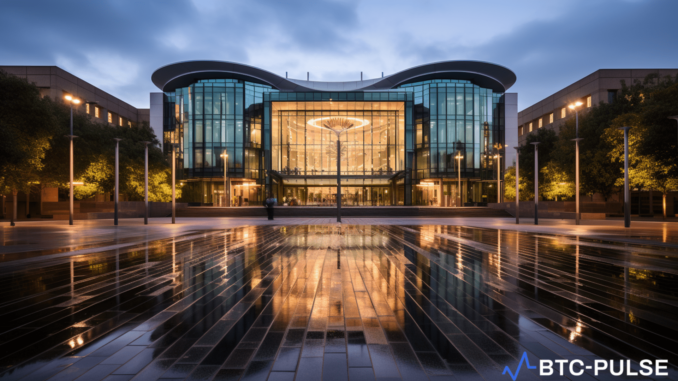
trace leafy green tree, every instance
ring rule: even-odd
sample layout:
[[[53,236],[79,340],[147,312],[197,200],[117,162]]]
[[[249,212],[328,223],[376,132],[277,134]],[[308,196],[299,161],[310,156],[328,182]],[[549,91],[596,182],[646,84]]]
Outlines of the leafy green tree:
[[[25,80],[6,73],[0,70],[0,129],[0,191],[7,193],[11,192],[14,196],[14,205],[16,209],[16,196],[19,191],[25,192],[30,190],[30,186],[36,182],[43,167],[45,154],[50,145],[54,133],[55,121],[50,111],[49,100],[42,98],[39,89]]]
[[[171,171],[168,167],[163,170],[159,170],[149,171],[149,201],[154,202],[167,202],[171,201]],[[143,199],[144,195],[144,172],[143,168],[135,167],[131,167],[127,169],[129,176],[127,183],[128,193],[134,198],[139,199]],[[176,187],[176,197],[180,198],[182,193],[180,187]]]
[[[519,160],[520,183],[525,185],[526,189],[534,190],[534,147],[531,142],[540,142],[538,148],[539,180],[540,184],[544,184],[544,175],[542,170],[551,160],[558,137],[554,131],[550,129],[543,128],[538,130],[535,134],[529,134],[526,140],[526,144],[522,145],[520,149]],[[521,191],[521,200],[523,200],[523,195]],[[532,199],[534,199],[534,195],[532,190]]]
[[[558,202],[558,198],[569,198],[575,196],[575,184],[570,179],[570,178],[562,169],[558,168],[554,161],[551,161],[539,170],[543,176],[544,183],[540,190],[544,197],[548,199],[554,199]]]
[[[104,193],[113,188],[111,181],[114,177],[114,168],[110,166],[109,161],[105,156],[101,155],[98,159],[96,159],[89,165],[80,178],[85,185],[74,187],[74,197],[80,200],[94,197],[95,195]]]
[[[515,166],[511,166],[506,169],[504,177],[504,184],[505,188],[504,193],[506,199],[515,201],[516,194],[515,181]],[[520,201],[530,201],[534,199],[533,185],[529,188],[527,179],[523,176],[521,170],[519,185]]]
[[[57,186],[63,189],[69,189],[69,171],[70,141],[65,135],[70,135],[70,108],[58,100],[42,97],[38,88],[25,80],[0,71],[0,130],[0,190],[6,193],[28,190],[31,184],[39,183],[45,186]],[[171,197],[169,165],[159,147],[159,141],[147,123],[131,128],[98,123],[88,115],[75,111],[73,115],[73,134],[79,137],[74,140],[74,177],[76,181],[83,181],[85,185],[74,188],[75,198],[83,199],[114,190],[114,162],[115,138],[123,139],[120,143],[120,193],[132,200],[143,200],[144,141],[153,142],[149,147],[149,200],[169,201]]]
[[[146,122],[136,127],[112,126],[95,122],[89,115],[80,113],[74,113],[73,125],[74,133],[78,137],[74,142],[74,177],[86,185],[76,187],[74,191],[75,197],[79,199],[86,199],[102,193],[114,192],[115,138],[122,139],[119,144],[120,193],[133,201],[143,201],[144,141],[153,142],[149,146],[149,200],[171,201],[171,192],[168,198],[166,189],[160,185],[159,181],[165,181],[165,185],[169,187],[170,176],[166,174],[169,169],[154,132]],[[68,189],[69,171],[67,164],[69,159],[69,138],[59,138],[69,133],[70,125],[70,109],[64,105],[53,103],[53,111],[58,121],[58,131],[46,156],[45,166],[42,172],[42,182]],[[140,171],[142,186],[140,191],[134,178]],[[158,186],[150,186],[154,178]]]

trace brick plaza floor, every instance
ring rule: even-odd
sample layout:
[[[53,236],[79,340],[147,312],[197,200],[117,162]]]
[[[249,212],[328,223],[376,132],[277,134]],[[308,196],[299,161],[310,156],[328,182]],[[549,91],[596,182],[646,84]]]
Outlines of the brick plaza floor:
[[[0,238],[0,379],[5,380],[348,380],[511,380],[504,368],[516,369],[524,352],[533,365],[541,359],[582,359],[587,365],[598,359],[630,359],[635,368],[641,359],[668,359],[671,379],[676,379],[678,352],[678,223],[636,223],[633,229],[623,229],[618,222],[595,222],[581,227],[558,221],[544,221],[540,226],[512,224],[512,219],[345,219],[342,225],[328,219],[217,219],[179,220],[176,226],[157,219],[148,226],[123,220],[118,228],[104,222],[79,223],[72,227],[51,223],[27,223],[14,228],[2,227]],[[517,380],[540,379],[537,371],[523,368]],[[618,379],[607,372],[597,377],[590,371],[575,379]]]

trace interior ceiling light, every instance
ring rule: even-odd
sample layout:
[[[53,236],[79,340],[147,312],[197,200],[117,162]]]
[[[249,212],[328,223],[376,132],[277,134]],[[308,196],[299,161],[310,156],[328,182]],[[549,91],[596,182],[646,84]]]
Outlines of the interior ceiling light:
[[[365,126],[369,124],[369,120],[352,117],[323,117],[309,120],[308,124],[316,128],[329,129],[333,131],[337,131],[346,130],[352,128],[360,128]]]

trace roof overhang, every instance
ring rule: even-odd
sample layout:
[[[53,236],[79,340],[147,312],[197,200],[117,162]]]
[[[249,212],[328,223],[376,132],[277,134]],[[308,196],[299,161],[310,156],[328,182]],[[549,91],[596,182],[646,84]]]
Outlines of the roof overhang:
[[[381,78],[359,81],[335,82],[308,81],[284,78],[265,70],[250,66],[231,62],[217,61],[188,61],[171,64],[157,69],[153,74],[151,79],[156,86],[164,92],[173,91],[178,88],[186,87],[202,79],[238,79],[268,85],[281,91],[321,91],[325,92],[362,91],[372,91],[389,90],[404,84],[432,79],[457,79],[468,80],[479,86],[490,89],[498,93],[503,93],[515,83],[516,77],[512,71],[502,66],[490,63],[478,61],[445,61],[418,66]]]

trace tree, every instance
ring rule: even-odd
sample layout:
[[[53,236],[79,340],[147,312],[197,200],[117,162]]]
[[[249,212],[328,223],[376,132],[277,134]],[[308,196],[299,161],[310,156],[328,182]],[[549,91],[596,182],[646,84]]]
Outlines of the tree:
[[[0,122],[0,189],[3,193],[12,192],[14,196],[13,206],[16,211],[17,193],[21,191],[29,191],[31,184],[36,182],[43,167],[45,154],[50,145],[54,133],[55,121],[50,111],[49,100],[42,98],[39,89],[25,80],[6,73],[0,70],[0,114],[2,118]]]
[[[159,146],[159,141],[147,122],[135,127],[112,126],[94,122],[87,114],[74,113],[73,125],[74,133],[78,137],[74,144],[74,177],[85,184],[75,188],[74,194],[77,199],[86,199],[102,193],[114,192],[115,138],[121,138],[119,145],[120,194],[124,195],[130,200],[143,201],[144,141],[153,142],[149,146],[149,199],[167,201],[171,200],[171,192],[168,198],[166,189],[172,179],[167,174],[169,167]],[[53,110],[59,123],[58,132],[46,156],[46,164],[41,174],[42,181],[64,188],[68,188],[69,170],[66,164],[69,159],[69,139],[58,136],[68,134],[70,127],[70,111],[68,107],[54,103]],[[141,189],[137,186],[139,173],[141,177]],[[164,180],[166,187],[161,186]]]
[[[504,183],[505,189],[504,194],[507,199],[515,201],[516,194],[515,189],[515,166],[511,166],[506,169],[504,177]],[[519,183],[520,201],[529,201],[534,199],[533,185],[529,188],[527,179],[523,176],[521,170]]]
[[[42,97],[38,88],[25,80],[0,71],[0,168],[0,191],[8,192],[26,191],[33,183],[69,189],[69,175],[70,139],[64,136],[70,134],[70,108],[58,100]],[[122,138],[120,145],[120,187],[119,192],[131,200],[143,200],[144,141],[153,142],[149,146],[149,199],[159,201],[169,201],[171,197],[169,166],[159,146],[159,141],[147,122],[133,128],[97,123],[88,114],[73,112],[73,134],[79,137],[74,140],[74,178],[86,184],[73,189],[77,199],[85,199],[99,193],[114,192],[114,160],[115,138]]]
[[[544,182],[541,192],[545,198],[558,200],[558,198],[569,198],[575,196],[575,184],[571,181],[569,176],[562,169],[558,168],[554,161],[551,161],[544,166],[540,171],[543,176]]]
[[[542,185],[544,180],[542,170],[551,160],[555,145],[558,138],[556,134],[553,130],[543,128],[538,130],[536,134],[529,134],[526,140],[526,144],[521,145],[519,156],[520,180],[521,184],[525,184],[526,189],[534,190],[534,146],[530,143],[535,142],[540,142],[538,149],[539,155],[538,159],[539,169],[539,181]],[[521,193],[521,201],[523,198],[522,191]],[[532,199],[535,197],[532,192]]]

